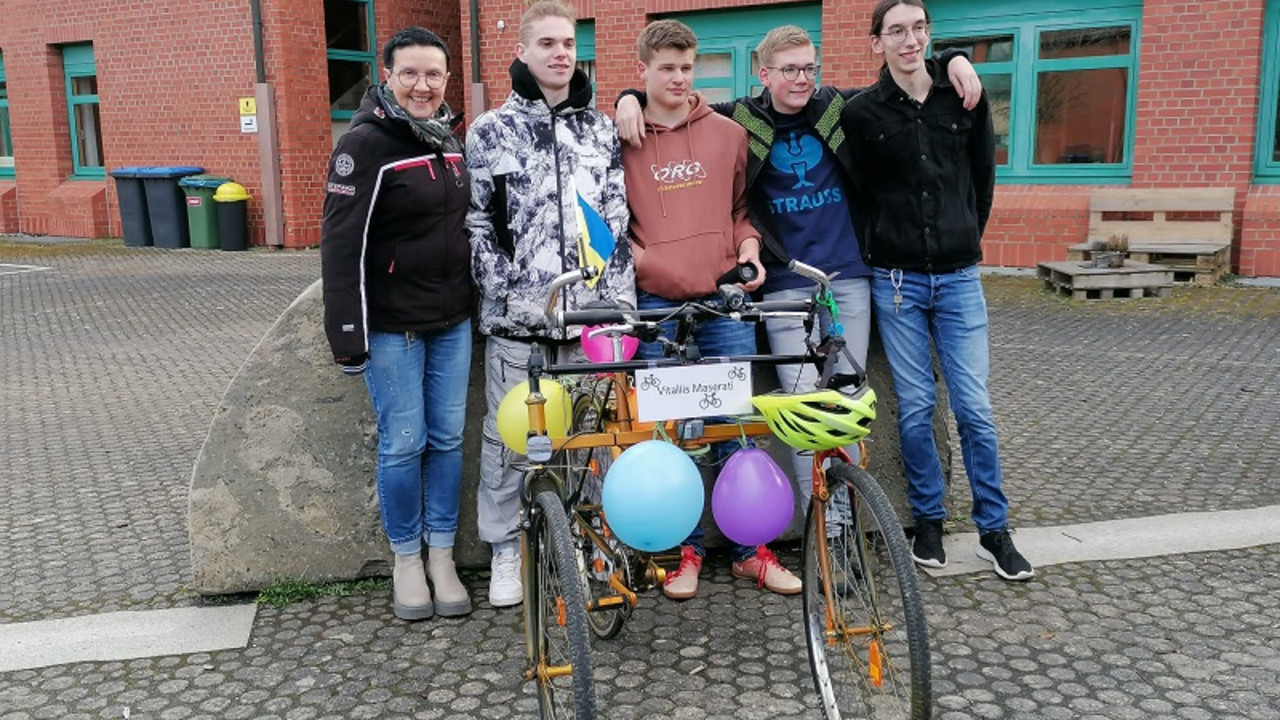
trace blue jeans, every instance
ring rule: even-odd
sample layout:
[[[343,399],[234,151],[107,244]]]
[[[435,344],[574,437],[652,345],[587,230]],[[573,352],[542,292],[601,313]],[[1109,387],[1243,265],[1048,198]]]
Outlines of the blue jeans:
[[[719,318],[699,324],[692,336],[703,357],[755,354],[755,327],[751,324],[725,318]],[[640,291],[637,298],[638,309],[645,310],[679,307],[683,303]],[[713,445],[712,452],[718,468],[740,446],[735,442],[724,442]],[[705,556],[704,531],[700,525],[695,527],[682,544],[692,546],[699,556]],[[663,357],[660,343],[641,343],[637,353],[637,359],[654,359]],[[756,551],[754,546],[739,545],[730,541],[733,562],[744,561],[754,556]],[[662,335],[674,340],[677,322],[673,320],[662,324]],[[716,300],[719,296],[709,296],[706,300]]]
[[[843,336],[847,343],[847,348],[863,369],[867,370],[867,356],[871,318],[870,277],[838,278],[830,284],[838,311],[837,321],[843,326]],[[806,334],[801,320],[787,318],[765,320],[771,353],[776,354],[804,354]],[[811,392],[820,375],[814,365],[776,365],[780,389],[789,393]],[[812,495],[812,474],[813,452],[794,449],[790,450],[794,475],[803,505],[808,506]],[[765,294],[762,298],[767,301],[784,300],[804,300],[813,294],[812,288],[792,288]],[[816,343],[833,325],[830,311],[824,307],[818,314],[819,326],[813,335]],[[861,459],[857,444],[845,448],[856,462]],[[851,368],[844,367],[842,371],[851,372]]]
[[[945,519],[943,474],[935,442],[932,420],[936,403],[935,383],[930,343],[937,352],[958,429],[963,460],[970,481],[973,499],[972,517],[981,534],[1006,528],[1008,502],[1002,490],[997,437],[987,385],[989,373],[989,341],[987,308],[977,265],[951,272],[932,274],[875,268],[871,294],[878,327],[890,368],[899,405],[899,433],[908,486],[908,499],[914,516],[921,519]],[[901,297],[895,306],[895,294]]]
[[[462,462],[462,444],[472,343],[470,319],[435,333],[369,331],[369,366],[364,375],[377,419],[378,440],[377,487],[383,528],[394,552],[401,555],[420,553],[424,538],[429,547],[453,547],[458,521]]]

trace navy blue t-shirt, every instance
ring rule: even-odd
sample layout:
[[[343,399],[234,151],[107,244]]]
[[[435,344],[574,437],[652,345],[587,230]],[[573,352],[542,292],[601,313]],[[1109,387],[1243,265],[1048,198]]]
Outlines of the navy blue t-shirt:
[[[829,273],[839,271],[842,278],[871,276],[871,271],[863,262],[850,214],[849,198],[845,190],[837,159],[821,140],[804,113],[788,115],[771,110],[776,131],[774,144],[752,192],[761,193],[766,200],[770,221],[780,241],[793,258]],[[769,265],[766,282],[760,290],[766,293],[791,288],[808,286],[813,283],[777,265]]]

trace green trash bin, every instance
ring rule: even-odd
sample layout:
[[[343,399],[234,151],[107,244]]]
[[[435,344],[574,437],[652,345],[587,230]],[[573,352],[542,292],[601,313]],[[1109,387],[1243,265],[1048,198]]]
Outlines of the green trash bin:
[[[191,248],[200,249],[216,249],[220,248],[218,217],[217,210],[213,200],[218,187],[229,182],[229,178],[205,174],[183,177],[178,183],[186,197],[187,216]]]

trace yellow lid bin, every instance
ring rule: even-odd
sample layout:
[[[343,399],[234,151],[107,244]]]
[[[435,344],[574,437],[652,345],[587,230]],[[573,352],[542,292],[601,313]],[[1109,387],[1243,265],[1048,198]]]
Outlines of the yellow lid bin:
[[[235,182],[227,182],[220,185],[217,189],[213,197],[214,202],[235,202],[248,200],[250,197],[245,187]]]
[[[212,197],[217,207],[220,245],[222,250],[246,250],[248,238],[247,201],[250,197],[245,187],[235,182],[225,182],[219,186]]]

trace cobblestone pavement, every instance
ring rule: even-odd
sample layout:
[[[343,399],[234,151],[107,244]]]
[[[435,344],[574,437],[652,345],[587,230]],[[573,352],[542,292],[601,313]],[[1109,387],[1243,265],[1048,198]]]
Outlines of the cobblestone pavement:
[[[220,396],[238,366],[284,307],[319,274],[315,251],[230,253],[113,248],[95,245],[71,249],[0,245],[0,263],[49,267],[17,274],[0,264],[0,401],[5,425],[0,453],[0,623],[199,604],[183,586],[189,576],[185,507],[192,464]],[[1171,300],[1077,303],[1042,293],[1031,278],[990,277],[988,283],[993,343],[992,390],[1016,527],[1280,504],[1280,289],[1179,288]],[[1045,567],[1033,582],[1012,586],[989,574],[922,578],[931,631],[938,718],[1154,718],[1280,720],[1280,547],[1239,550]],[[497,718],[536,716],[536,702],[521,683],[521,615],[483,603],[484,581],[469,578],[479,608],[470,618],[405,624],[390,618],[388,591],[262,608],[246,649],[118,662],[83,663],[0,674],[0,720],[130,718],[186,719]],[[678,605],[649,592],[617,640],[594,643],[598,696],[606,718],[811,718],[817,715],[799,622],[799,600],[767,595],[729,576],[726,558],[712,556],[699,597]],[[967,492],[959,487],[951,504],[966,515]],[[795,548],[782,548],[782,561],[798,566]]]

